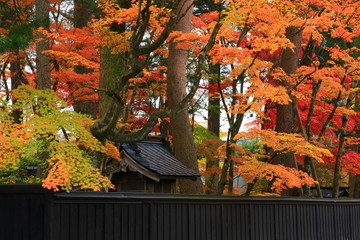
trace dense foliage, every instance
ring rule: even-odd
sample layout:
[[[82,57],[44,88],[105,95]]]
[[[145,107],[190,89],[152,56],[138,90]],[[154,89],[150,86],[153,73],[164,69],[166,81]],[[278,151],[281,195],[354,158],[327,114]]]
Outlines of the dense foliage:
[[[152,132],[165,134],[171,142],[171,134],[166,127],[170,117],[175,116],[189,101],[191,110],[212,108],[223,115],[228,126],[224,142],[200,129],[196,129],[199,156],[218,163],[203,166],[202,171],[206,179],[206,190],[213,189],[220,195],[225,190],[232,192],[234,174],[243,176],[250,185],[256,184],[259,179],[267,179],[268,187],[263,188],[280,194],[285,189],[319,184],[314,164],[331,166],[334,170],[333,185],[338,188],[341,175],[360,174],[360,153],[355,149],[359,142],[359,38],[360,1],[330,0],[290,1],[244,0],[216,1],[209,3],[200,1],[194,9],[192,31],[186,33],[174,30],[177,22],[183,17],[179,13],[184,1],[130,1],[50,0],[50,27],[45,29],[35,13],[35,0],[0,0],[0,69],[2,98],[0,128],[0,182],[21,182],[42,181],[45,187],[69,190],[78,188],[99,190],[110,186],[110,181],[103,176],[111,176],[106,167],[106,154],[118,158],[118,153],[112,142],[139,141]],[[188,94],[176,109],[168,109],[166,91],[168,69],[172,67],[167,65],[169,46],[188,52],[187,70]],[[33,89],[38,87],[40,64],[36,64],[35,44],[44,40],[48,41],[50,48],[42,53],[50,58],[51,89],[43,92]],[[94,122],[82,115],[65,109],[88,101],[99,107]],[[257,151],[238,145],[238,139],[259,139]],[[81,17],[75,14],[86,5],[89,20],[81,27],[77,27]],[[248,124],[247,132],[239,132],[249,111],[258,117]],[[218,106],[208,105],[202,100],[209,98],[220,99]],[[30,175],[25,171],[30,166],[37,166],[37,173]]]

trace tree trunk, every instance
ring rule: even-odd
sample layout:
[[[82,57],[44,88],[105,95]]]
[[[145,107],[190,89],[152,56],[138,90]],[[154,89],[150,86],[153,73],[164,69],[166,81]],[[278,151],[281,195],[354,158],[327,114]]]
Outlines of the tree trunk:
[[[110,49],[106,47],[102,47],[101,51],[100,74],[100,89],[105,89],[109,91],[116,91],[117,95],[122,95],[126,101],[125,92],[127,93],[127,88],[119,85],[128,84],[126,83],[119,83],[119,82],[123,75],[126,70],[125,69],[124,56],[117,54],[112,54]],[[108,111],[115,111],[115,109],[112,109],[114,102],[111,96],[110,96],[105,92],[99,90],[99,109],[100,117],[105,116]]]
[[[11,89],[13,90],[17,88],[19,86],[23,84],[28,84],[27,80],[23,73],[24,67],[25,65],[24,60],[25,58],[21,52],[18,51],[13,54],[15,55],[11,57],[10,65],[11,79]],[[19,124],[21,122],[21,118],[22,112],[20,109],[16,109],[12,111],[13,119],[14,117],[14,122]],[[13,98],[12,97],[12,102],[15,103],[17,99]]]
[[[74,27],[77,28],[81,28],[86,27],[90,20],[91,20],[92,14],[93,9],[95,4],[92,0],[74,0]],[[97,109],[97,105],[95,101],[89,101],[75,100],[73,104],[74,110],[79,113],[85,114],[91,116],[94,120],[96,117]],[[89,69],[84,67],[85,66],[76,66],[75,68],[75,72],[81,74],[83,74],[93,72],[93,69]]]
[[[112,54],[110,49],[106,47],[102,47],[101,51],[100,74],[100,89],[105,89],[108,91],[112,91],[125,101],[121,101],[123,102],[116,101],[110,96],[105,92],[99,90],[99,110],[100,120],[101,120],[108,125],[107,128],[112,129],[116,127],[116,123],[119,119],[124,120],[122,116],[126,109],[125,105],[127,94],[126,96],[127,88],[125,87],[117,87],[121,84],[117,84],[121,78],[124,73],[124,66],[123,57],[119,54]],[[103,154],[97,154],[94,158],[94,165],[101,170],[101,174],[106,174],[105,163],[105,159]],[[108,129],[101,136],[97,135],[98,140],[105,144],[106,137]],[[100,128],[106,126],[99,126]],[[80,105],[83,106],[84,102]],[[106,119],[110,117],[112,119]]]
[[[215,136],[219,137],[220,133],[220,100],[215,91],[214,96],[209,96],[208,99],[208,130],[214,134]],[[214,86],[212,85],[217,84],[220,77],[220,64],[218,64],[214,65],[210,64],[210,69],[209,86]]]
[[[214,91],[214,96],[208,96],[208,130],[216,136],[220,138],[220,99]],[[214,65],[210,64],[210,69],[209,86],[217,85],[218,81],[220,77],[220,64]],[[215,194],[217,186],[219,179],[219,174],[215,173],[212,173],[208,180],[207,186],[211,188],[206,192],[209,194]],[[208,172],[215,168],[219,168],[219,158],[210,157],[206,159],[206,168]]]
[[[183,110],[174,117],[171,118],[171,134],[173,137],[173,141],[175,156],[181,162],[188,167],[198,171],[198,166],[194,141],[189,120],[188,108],[186,105]],[[167,85],[168,107],[171,109],[178,105],[186,95],[186,69],[188,54],[187,50],[180,49],[176,49],[176,43],[171,43],[170,45],[168,63],[168,80]],[[177,24],[174,31],[190,32],[191,28],[192,8],[192,0],[182,0],[179,5],[178,16],[183,16]],[[194,182],[194,181],[183,179],[185,180],[179,180],[180,190],[181,193],[189,193],[194,194],[201,193],[202,189],[200,179]]]
[[[281,58],[280,66],[284,71],[287,75],[295,74],[298,67],[301,38],[301,32],[298,27],[291,26],[286,29],[286,37],[295,45],[295,49],[288,48],[284,49]],[[295,115],[294,110],[293,103],[290,103],[286,105],[277,105],[277,113],[276,126],[275,131],[279,132],[288,133],[294,133],[295,129]],[[281,153],[275,153],[272,163],[277,164],[281,164],[285,166],[294,168],[296,167],[295,158],[294,154],[290,153],[283,154]],[[297,195],[297,191],[289,189],[282,191],[282,195],[286,196],[293,195]],[[293,86],[286,81],[279,81],[277,85],[283,86],[290,90]]]
[[[219,179],[219,174],[214,172],[213,173],[214,169],[219,168],[219,159],[216,157],[214,157],[214,154],[208,155],[210,156],[206,156],[206,169],[208,172],[212,172],[208,178],[206,180],[206,185],[207,187],[206,194],[216,194],[216,191]]]
[[[349,184],[350,186],[349,193],[349,197],[352,198],[360,198],[360,175],[356,175],[354,176],[350,176],[350,180]]]
[[[36,43],[36,67],[37,71],[36,78],[37,89],[43,90],[51,88],[50,65],[50,58],[45,54],[43,52],[50,49],[48,40],[42,33],[38,32],[36,35],[36,39],[43,39]],[[36,0],[36,19],[41,27],[45,30],[49,31],[49,4],[47,0]]]
[[[74,0],[74,27],[79,28],[85,27],[89,23],[92,18],[92,13],[96,6],[94,0]]]
[[[41,40],[36,43],[36,89],[42,90],[51,89],[51,79],[50,58],[43,52],[50,49],[49,41],[47,37],[41,32],[36,32],[36,38]],[[48,0],[35,0],[35,9],[36,20],[43,31],[49,31],[50,20],[49,19],[49,4]],[[36,176],[41,179],[44,179],[47,167],[44,163],[46,163],[49,157],[49,152],[45,150],[38,153],[37,155],[38,159],[44,164],[40,164],[36,172]],[[48,143],[43,137],[37,140],[44,142],[44,149],[47,149]]]
[[[360,198],[360,175],[350,176],[349,188],[350,186],[349,192],[350,198]],[[357,94],[355,97],[355,111],[358,112],[360,111],[360,98]],[[351,146],[351,147],[352,150],[358,153],[360,153],[360,144],[358,144],[356,145]],[[356,133],[355,137],[360,137],[360,130],[358,129]],[[360,84],[358,82],[358,88]]]
[[[232,167],[231,158],[233,155],[233,150],[231,146],[232,142],[233,143],[235,142],[231,141],[229,134],[228,137],[226,144],[226,156],[224,160],[221,173],[218,184],[216,194],[218,195],[222,195],[225,188],[226,184],[229,184],[229,178],[234,176],[232,175],[234,174],[230,174],[230,171],[233,171]],[[228,188],[232,187],[230,188],[234,187],[232,185]]]
[[[339,134],[340,134],[339,138],[338,151],[336,158],[335,168],[334,170],[333,189],[333,198],[338,198],[339,192],[340,181],[341,175],[341,163],[342,157],[344,153],[345,136],[346,132],[346,125],[348,120],[346,116],[344,114],[342,117],[342,129],[341,129]]]

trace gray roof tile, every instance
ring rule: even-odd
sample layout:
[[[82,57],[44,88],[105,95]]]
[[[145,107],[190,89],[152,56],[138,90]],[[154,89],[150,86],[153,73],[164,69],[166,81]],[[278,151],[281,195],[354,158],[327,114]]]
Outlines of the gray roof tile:
[[[160,142],[150,141],[142,141],[134,144],[126,143],[122,144],[121,149],[125,151],[132,159],[146,168],[162,176],[166,176],[167,177],[171,176],[178,177],[197,177],[201,175],[193,170],[185,166],[179,161],[175,158],[165,145],[164,141]]]

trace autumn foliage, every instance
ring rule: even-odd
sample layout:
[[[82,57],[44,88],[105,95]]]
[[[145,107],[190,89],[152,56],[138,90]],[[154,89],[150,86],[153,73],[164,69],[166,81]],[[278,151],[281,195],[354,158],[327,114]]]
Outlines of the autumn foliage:
[[[100,190],[111,186],[110,182],[95,167],[93,154],[104,154],[120,160],[119,153],[111,140],[117,139],[110,134],[95,138],[89,131],[90,127],[99,126],[84,116],[64,109],[77,101],[89,101],[102,105],[101,101],[111,99],[122,114],[110,127],[117,129],[116,133],[135,132],[145,126],[153,113],[166,108],[166,102],[167,62],[170,41],[177,48],[188,52],[188,86],[195,86],[194,80],[199,74],[202,80],[198,92],[193,101],[195,108],[208,108],[201,101],[204,96],[218,98],[221,102],[220,109],[229,125],[225,141],[201,139],[198,146],[199,156],[212,161],[220,158],[224,161],[214,168],[203,166],[203,172],[206,179],[220,177],[213,185],[219,182],[218,193],[229,187],[233,174],[242,176],[249,183],[255,183],[259,179],[267,179],[273,192],[279,193],[286,188],[300,188],[305,185],[319,184],[308,165],[314,161],[319,165],[334,166],[339,163],[342,174],[360,174],[360,153],[352,149],[359,144],[359,89],[360,63],[359,58],[360,36],[360,1],[324,0],[296,1],[284,0],[243,0],[213,1],[215,8],[194,12],[192,31],[188,33],[173,31],[174,24],[179,20],[172,8],[176,3],[149,1],[126,1],[121,5],[117,1],[107,0],[97,1],[97,9],[93,14],[93,19],[85,28],[74,28],[71,14],[60,1],[50,1],[52,18],[49,31],[39,28],[33,17],[32,7],[35,1],[14,1],[0,0],[1,13],[0,28],[1,75],[0,136],[0,182],[42,181],[46,188],[70,190],[78,188]],[[51,58],[51,90],[42,93],[36,90],[36,65],[34,53],[37,30],[49,41],[51,49],[43,53]],[[101,70],[106,61],[100,58],[106,48],[110,55],[119,57],[120,80],[117,84],[110,82],[100,87]],[[289,132],[279,132],[279,106],[291,106],[293,113],[289,121],[294,123]],[[294,71],[289,73],[283,65],[288,61],[283,53],[289,49],[294,52],[298,49]],[[239,139],[259,139],[260,151],[249,151],[238,144]],[[297,167],[284,166],[273,160],[282,154],[293,157]],[[217,82],[210,82],[209,65],[218,65],[220,70]],[[246,116],[250,112],[256,115],[256,119],[247,125],[247,132],[239,132]],[[40,171],[29,179],[24,172],[27,166],[37,166]],[[288,29],[295,29],[299,39],[296,43],[288,33]],[[152,130],[157,133],[162,130],[163,125],[154,123]],[[47,163],[39,162],[39,155],[47,155]],[[98,123],[108,119],[98,115]],[[107,97],[99,99],[99,93],[104,93]],[[15,82],[22,86],[15,90]],[[18,112],[20,118],[11,113]]]
[[[11,92],[17,100],[13,105],[6,101],[2,101],[1,106],[1,132],[0,136],[1,150],[0,155],[1,183],[23,182],[36,182],[42,179],[43,187],[56,190],[62,189],[69,191],[76,188],[83,189],[90,189],[99,190],[104,187],[111,187],[109,180],[102,176],[99,171],[92,166],[91,155],[97,152],[106,152],[105,147],[95,138],[91,134],[88,130],[91,124],[91,120],[81,115],[69,110],[62,110],[66,105],[53,91],[39,91],[26,86],[22,86]],[[10,113],[16,109],[22,109],[22,120],[19,124],[15,124]],[[40,174],[33,176],[28,176],[27,171],[27,166],[36,166]],[[40,162],[40,155],[46,154],[48,157],[47,163]],[[40,172],[40,168],[46,168],[47,176],[42,176]]]

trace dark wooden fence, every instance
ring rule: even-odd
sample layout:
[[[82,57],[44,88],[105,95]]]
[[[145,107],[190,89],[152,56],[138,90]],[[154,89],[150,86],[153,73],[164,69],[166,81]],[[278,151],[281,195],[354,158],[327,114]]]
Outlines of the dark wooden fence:
[[[111,193],[52,193],[35,186],[0,186],[0,240],[7,240],[180,240],[231,240],[235,239],[254,240],[351,240],[360,239],[360,200],[305,199],[291,198],[255,198],[192,196],[158,195]]]

